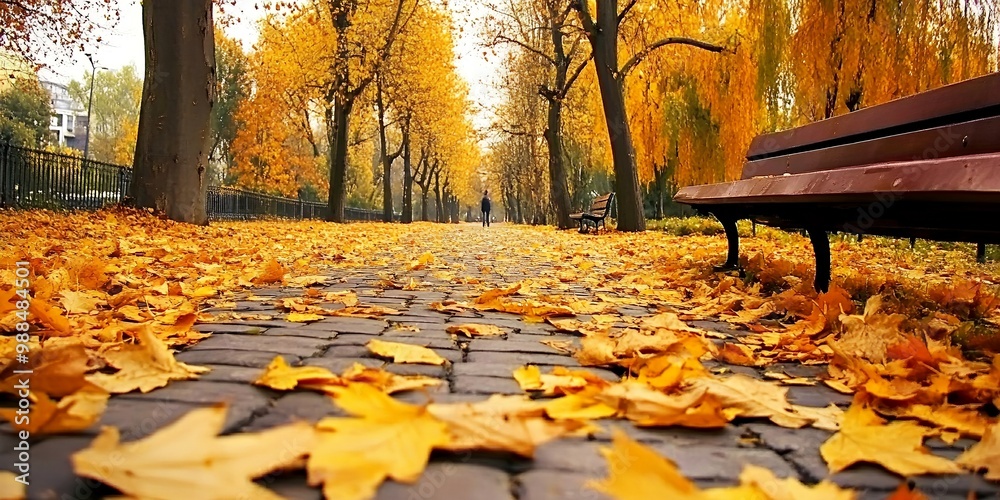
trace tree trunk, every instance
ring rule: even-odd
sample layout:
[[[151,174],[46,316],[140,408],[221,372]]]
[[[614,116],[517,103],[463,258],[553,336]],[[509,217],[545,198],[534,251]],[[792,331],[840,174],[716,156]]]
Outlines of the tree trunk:
[[[566,55],[563,40],[563,33],[558,9],[551,8],[556,4],[550,4],[549,13],[549,31],[553,48],[555,76],[553,91],[545,92],[548,105],[547,128],[544,133],[548,148],[548,161],[550,180],[550,196],[555,207],[557,224],[560,229],[573,228],[572,221],[569,217],[571,208],[562,148],[561,126],[562,112],[562,100],[567,89],[567,74],[570,61]]]
[[[333,110],[334,126],[333,137],[330,146],[329,164],[330,168],[330,189],[328,203],[330,212],[328,220],[334,222],[345,222],[344,210],[346,195],[346,186],[345,181],[348,156],[349,124],[351,111],[354,103],[353,98],[346,99],[340,96],[336,96]]]
[[[421,221],[429,221],[428,214],[428,198],[429,186],[420,185],[422,191],[421,196]]]
[[[446,222],[444,218],[443,202],[439,179],[439,173],[435,171],[434,176],[435,207],[435,218],[439,223]]]
[[[562,101],[558,99],[548,99],[548,117],[547,128],[544,133],[548,148],[548,160],[550,179],[550,195],[555,207],[557,219],[557,224],[560,229],[566,229],[574,227],[570,218],[571,207],[564,164],[561,135]]]
[[[142,8],[145,48],[145,76],[134,160],[134,175],[131,192],[137,206],[161,211],[172,220],[202,225],[207,224],[206,197],[209,152],[211,147],[210,118],[215,98],[214,26],[211,0],[180,0],[168,1],[144,1]]]
[[[404,129],[403,140],[403,176],[402,209],[401,222],[406,223],[412,223],[413,219],[412,194],[413,179],[411,169],[411,161],[410,138],[408,127]]]
[[[380,145],[380,157],[383,168],[383,222],[392,222],[393,218],[393,208],[391,178],[391,169],[394,158],[389,155],[386,135],[385,110],[381,81],[381,77],[377,77],[376,86],[376,98]]]
[[[615,191],[618,214],[617,229],[624,231],[645,231],[645,222],[635,160],[635,153],[626,112],[622,83],[618,78],[618,60],[617,43],[618,39],[617,0],[597,0],[596,32],[591,34],[591,39],[597,75],[606,123],[609,134],[615,177]]]

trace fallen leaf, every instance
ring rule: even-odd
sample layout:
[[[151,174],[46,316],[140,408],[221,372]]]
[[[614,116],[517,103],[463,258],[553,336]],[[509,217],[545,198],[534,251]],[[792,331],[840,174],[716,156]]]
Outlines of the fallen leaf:
[[[306,313],[292,312],[287,315],[285,319],[290,322],[302,322],[302,323],[318,321],[323,319],[323,316],[316,314],[310,313]]]
[[[994,424],[987,429],[981,441],[977,443],[963,453],[956,459],[956,463],[968,469],[975,471],[986,469],[985,478],[991,480],[1000,480],[1000,424]]]
[[[446,332],[455,335],[464,335],[469,338],[480,337],[500,336],[505,334],[504,330],[494,325],[466,323],[466,324],[456,325],[447,327]]]
[[[446,424],[433,417],[427,408],[402,403],[365,384],[350,384],[337,396],[336,403],[354,418],[328,417],[318,423],[315,443],[311,448],[307,465],[308,481],[311,486],[322,485],[325,498],[342,500],[367,499],[373,497],[379,485],[387,478],[406,483],[417,481],[427,464],[432,449],[449,444],[450,438]]]
[[[154,335],[147,324],[137,331],[138,343],[118,345],[101,354],[106,361],[119,370],[113,374],[95,373],[87,376],[87,380],[111,393],[126,393],[137,389],[144,393],[166,385],[170,380],[186,380],[198,378],[199,374],[209,372],[210,368],[189,365],[176,360],[165,344]]]
[[[584,420],[569,419],[551,420],[546,417],[544,404],[516,396],[493,395],[488,400],[477,403],[447,404],[430,404],[427,410],[441,421],[447,423],[451,438],[444,448],[455,451],[472,450],[484,450],[507,451],[526,457],[532,457],[536,446],[563,436],[587,434],[596,430]]]
[[[68,314],[88,314],[93,311],[97,310],[99,306],[107,305],[107,302],[96,293],[92,292],[64,290],[60,292],[61,300],[59,301]]]
[[[805,485],[794,478],[779,479],[772,471],[753,465],[746,465],[739,477],[740,482],[738,486],[701,489],[683,475],[673,461],[660,455],[652,449],[633,440],[617,427],[613,432],[611,448],[603,447],[600,451],[607,461],[609,473],[608,477],[600,481],[589,481],[587,485],[617,500],[645,500],[657,498],[704,500],[798,500],[802,499],[833,500],[852,500],[857,497],[853,491],[840,488],[831,482],[823,481],[813,487]]]
[[[398,363],[406,363],[440,365],[446,364],[447,360],[432,350],[423,346],[384,341],[376,339],[372,339],[366,344],[369,351],[378,356],[389,358]]]
[[[711,377],[694,378],[688,381],[693,390],[701,389],[715,397],[722,405],[730,419],[738,416],[745,417],[765,417],[781,427],[798,428],[808,425],[815,420],[796,411],[796,406],[787,401],[787,389],[776,384],[751,378],[743,375],[734,375],[723,379]]]
[[[100,389],[92,388],[82,390],[64,397],[57,402],[52,400],[44,392],[35,392],[30,395],[32,403],[29,419],[23,425],[18,423],[18,415],[15,409],[0,409],[0,416],[9,421],[16,430],[26,430],[32,435],[42,435],[77,432],[89,428],[98,421],[104,412],[109,398],[109,394]]]
[[[251,481],[271,472],[296,465],[314,446],[314,432],[311,425],[301,422],[256,433],[244,433],[220,437],[226,416],[226,405],[193,410],[169,425],[141,440],[121,444],[118,428],[105,427],[88,447],[70,456],[74,472],[80,476],[96,479],[131,497],[168,500],[180,498],[219,499],[239,498],[278,499],[282,497]]]
[[[836,473],[857,462],[868,462],[877,464],[904,477],[923,474],[958,474],[961,470],[955,462],[930,454],[922,445],[923,439],[932,431],[911,421],[895,421],[887,424],[866,405],[860,403],[856,400],[845,414],[840,430],[820,446],[820,452],[830,469],[831,473]]]
[[[618,409],[619,416],[629,419],[639,426],[680,426],[696,428],[718,428],[725,427],[731,419],[724,414],[723,407],[720,402],[704,390],[693,390],[673,395],[667,395],[641,383],[627,381],[607,387],[597,395],[596,399],[610,407]]]

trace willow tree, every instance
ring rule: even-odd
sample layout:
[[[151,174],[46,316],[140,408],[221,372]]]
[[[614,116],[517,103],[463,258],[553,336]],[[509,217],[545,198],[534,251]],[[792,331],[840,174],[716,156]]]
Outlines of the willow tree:
[[[137,206],[155,209],[164,213],[169,219],[197,224],[207,224],[206,197],[209,154],[211,147],[210,117],[215,97],[214,29],[213,25],[212,0],[151,0],[143,2],[142,8],[145,48],[145,74],[134,159],[134,169],[131,192]]]
[[[589,1],[579,1],[574,4],[587,38],[591,45],[606,124],[609,136],[615,175],[615,185],[618,208],[618,229],[625,231],[645,231],[645,220],[634,149],[626,109],[623,87],[625,79],[648,55],[658,48],[670,45],[686,45],[712,52],[723,52],[723,47],[692,38],[679,36],[662,38],[637,51],[623,64],[619,65],[619,29],[622,22],[639,1],[631,0],[619,11],[618,0],[596,0],[596,9],[592,12]]]

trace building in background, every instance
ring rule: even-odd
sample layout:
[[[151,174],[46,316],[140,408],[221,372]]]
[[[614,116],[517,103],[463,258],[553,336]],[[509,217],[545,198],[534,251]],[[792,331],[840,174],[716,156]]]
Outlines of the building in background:
[[[49,94],[53,114],[51,118],[49,129],[51,135],[50,139],[52,143],[84,151],[88,132],[86,108],[70,96],[66,85],[55,82],[41,80],[41,85]]]

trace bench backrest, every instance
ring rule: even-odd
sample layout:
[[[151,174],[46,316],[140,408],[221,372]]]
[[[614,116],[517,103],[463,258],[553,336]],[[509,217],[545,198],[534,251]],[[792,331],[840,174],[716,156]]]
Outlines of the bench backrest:
[[[604,217],[609,209],[613,198],[614,193],[609,193],[595,198],[588,213],[601,217]]]
[[[1000,82],[1000,72],[946,86],[789,130],[755,137],[749,149],[741,178],[811,172],[886,162],[949,157],[996,152],[1000,152]]]

